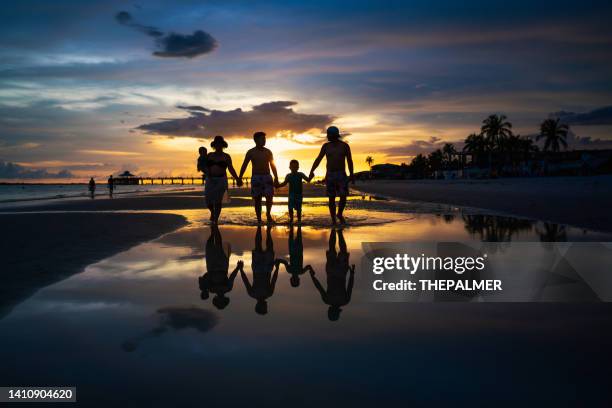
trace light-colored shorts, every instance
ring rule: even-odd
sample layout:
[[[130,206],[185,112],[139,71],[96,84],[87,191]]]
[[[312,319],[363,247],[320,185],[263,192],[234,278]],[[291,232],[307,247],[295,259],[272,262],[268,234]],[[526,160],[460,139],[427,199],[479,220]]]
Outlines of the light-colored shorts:
[[[274,194],[274,188],[272,175],[267,175],[252,175],[251,180],[251,194],[253,198],[266,197],[272,197]]]
[[[326,192],[329,197],[344,196],[348,196],[348,177],[344,171],[331,171],[326,173]]]

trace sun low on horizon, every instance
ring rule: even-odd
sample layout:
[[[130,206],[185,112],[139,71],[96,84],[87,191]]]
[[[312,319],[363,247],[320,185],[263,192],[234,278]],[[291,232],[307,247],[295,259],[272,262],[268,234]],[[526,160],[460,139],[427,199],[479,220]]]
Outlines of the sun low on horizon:
[[[612,147],[612,86],[610,82],[612,31],[603,17],[610,5],[586,4],[573,11],[582,18],[569,18],[565,8],[553,2],[519,3],[502,16],[488,13],[493,3],[473,0],[461,5],[445,0],[436,7],[417,1],[388,3],[333,1],[300,3],[269,1],[255,5],[240,1],[176,3],[164,0],[140,5],[111,1],[49,3],[28,0],[4,7],[0,29],[0,182],[81,182],[127,171],[140,176],[196,176],[197,147],[208,146],[215,135],[225,136],[237,171],[247,150],[253,146],[252,133],[262,130],[268,134],[267,147],[273,151],[280,175],[287,174],[290,159],[299,159],[302,172],[308,172],[325,138],[325,128],[338,125],[352,151],[356,171],[368,170],[371,163],[408,163],[419,154],[426,154],[451,142],[460,150],[467,135],[478,132],[484,118],[491,114],[506,114],[516,134],[534,138],[543,119],[560,116],[571,127],[569,146],[588,150]],[[316,175],[324,175],[324,163]]]

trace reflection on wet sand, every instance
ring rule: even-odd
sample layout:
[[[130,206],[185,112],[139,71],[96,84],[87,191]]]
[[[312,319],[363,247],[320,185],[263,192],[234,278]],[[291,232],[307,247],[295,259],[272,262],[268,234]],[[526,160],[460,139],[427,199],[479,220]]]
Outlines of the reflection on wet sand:
[[[256,301],[255,312],[260,315],[266,315],[268,311],[268,301],[274,295],[279,273],[280,264],[284,266],[289,276],[291,287],[300,287],[300,276],[306,272],[310,272],[311,279],[323,302],[328,306],[328,318],[332,321],[338,320],[344,306],[350,302],[354,283],[355,265],[349,265],[350,256],[342,230],[332,229],[329,236],[325,267],[327,283],[326,290],[316,276],[316,270],[310,265],[303,266],[304,252],[301,227],[297,226],[297,233],[295,237],[293,226],[289,229],[288,247],[289,261],[283,258],[275,259],[274,245],[270,226],[266,227],[265,246],[261,226],[257,226],[251,258],[252,282],[244,270],[244,263],[240,259],[232,273],[228,276],[231,244],[227,244],[227,251],[223,247],[223,240],[218,226],[210,226],[211,233],[206,246],[206,262],[207,272],[198,279],[202,299],[206,300],[210,292],[216,294],[213,303],[218,309],[224,309],[229,303],[229,298],[225,295],[232,290],[235,277],[239,271],[247,294]]]
[[[303,246],[301,225],[297,225],[297,235],[294,237],[294,230],[293,226],[290,226],[288,237],[288,244],[289,262],[285,259],[279,258],[274,262],[278,265],[283,264],[287,272],[290,276],[290,282],[292,287],[299,287],[300,283],[300,276],[308,271],[312,271],[311,265],[304,266],[303,263],[304,256],[303,255],[304,250]]]
[[[159,319],[159,325],[145,333],[127,340],[121,346],[124,351],[129,352],[134,352],[144,340],[161,336],[169,330],[181,330],[191,328],[203,333],[207,332],[211,329],[218,323],[218,319],[216,315],[210,311],[196,307],[172,306],[161,308],[157,310],[157,316]]]
[[[324,303],[329,305],[328,312],[328,317],[330,321],[337,321],[340,317],[342,311],[341,307],[346,305],[350,302],[354,281],[355,266],[354,264],[349,267],[349,255],[342,230],[332,229],[329,240],[329,248],[326,254],[326,260],[327,290],[325,290],[315,275],[315,271],[310,268],[310,275],[315,286],[319,292]],[[336,251],[336,234],[338,237],[339,251]],[[349,272],[348,285],[346,282],[347,271]]]
[[[357,220],[373,215],[393,222],[353,224],[341,231],[308,223],[300,228],[278,225],[263,229],[248,225],[226,224],[214,229],[205,224],[208,214],[196,210],[180,212],[191,222],[188,226],[115,254],[43,289],[38,281],[26,286],[37,293],[23,297],[0,322],[0,359],[15,383],[30,384],[34,373],[39,384],[78,384],[81,398],[111,405],[107,395],[92,395],[88,383],[104,390],[119,389],[133,400],[153,395],[161,406],[189,406],[195,393],[205,392],[209,405],[243,406],[252,403],[252,396],[299,373],[302,382],[281,392],[263,395],[268,406],[286,406],[289,400],[311,405],[405,404],[406,381],[413,382],[416,400],[438,395],[441,383],[463,403],[479,398],[518,395],[527,399],[543,388],[555,390],[561,406],[579,389],[583,395],[596,395],[609,381],[605,366],[593,368],[612,338],[610,304],[470,304],[482,294],[465,292],[451,294],[466,303],[365,303],[361,284],[367,275],[356,270],[363,255],[362,242],[467,241],[478,239],[609,241],[611,236],[567,227],[483,217],[462,217],[462,213],[389,213],[350,209]],[[553,274],[527,276],[534,285],[544,285],[547,291],[528,295],[554,298],[559,290],[569,287],[589,302],[589,295],[561,261]],[[572,265],[587,263],[593,255],[569,252],[563,257]],[[253,316],[253,307],[263,299],[269,309],[265,318]],[[3,286],[10,296],[17,280],[8,273]],[[239,221],[245,211],[229,208],[225,216]],[[395,373],[403,367],[413,367],[407,375],[375,375],[371,373]],[[543,381],[535,382],[520,374],[526,370]],[[492,381],[505,387],[500,391],[484,385]],[[584,280],[591,286],[604,287],[606,282],[591,284],[592,275]],[[501,368],[491,377],[491,361]],[[226,392],[239,383],[243,392]],[[516,257],[511,248],[504,255],[510,260]],[[371,385],[366,391],[360,385],[365,378]],[[169,396],[167,389],[187,390]],[[312,208],[306,207],[313,218],[319,217]],[[595,248],[598,257],[608,247]],[[63,367],[43,372],[39,367]],[[304,389],[317,389],[315,393],[299,393]],[[322,366],[329,368],[323,376],[319,370]],[[329,366],[340,357],[343,363]]]
[[[228,306],[230,299],[226,294],[232,290],[234,282],[238,272],[242,267],[242,261],[238,262],[236,267],[228,277],[229,267],[229,261],[231,254],[231,246],[227,245],[227,253],[223,246],[223,242],[221,234],[217,225],[211,225],[210,230],[210,236],[206,244],[206,254],[205,258],[206,264],[206,272],[199,279],[199,286],[201,293],[201,299],[205,300],[209,298],[209,292],[215,295],[212,301],[216,308],[220,310]]]
[[[271,234],[271,229],[269,225],[266,228],[266,246],[263,250],[262,233],[262,228],[258,225],[255,237],[255,246],[252,252],[252,271],[253,283],[250,282],[243,269],[241,269],[241,276],[246,289],[249,296],[256,300],[255,310],[257,314],[264,315],[268,313],[268,306],[267,299],[273,296],[278,276],[278,264],[275,265],[275,257],[273,241]]]
[[[512,241],[515,235],[523,231],[528,232],[532,231],[535,222],[530,220],[510,217],[496,216],[476,214],[462,216],[465,223],[465,228],[469,233],[480,241],[493,242],[503,242]]]

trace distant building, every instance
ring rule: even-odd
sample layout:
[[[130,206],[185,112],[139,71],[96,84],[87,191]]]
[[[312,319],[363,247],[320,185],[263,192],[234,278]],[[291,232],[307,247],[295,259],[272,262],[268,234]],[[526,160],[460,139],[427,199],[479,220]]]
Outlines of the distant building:
[[[114,184],[119,185],[134,185],[139,184],[140,180],[139,178],[127,170],[117,176],[114,180]]]

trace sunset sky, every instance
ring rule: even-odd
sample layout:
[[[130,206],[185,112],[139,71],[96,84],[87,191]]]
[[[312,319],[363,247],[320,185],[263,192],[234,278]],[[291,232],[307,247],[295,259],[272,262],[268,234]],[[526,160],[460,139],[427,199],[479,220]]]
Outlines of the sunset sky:
[[[459,141],[478,129],[483,118],[492,113],[506,113],[520,135],[536,134],[539,122],[556,112],[572,127],[570,146],[580,148],[612,147],[612,26],[607,19],[612,8],[609,2],[519,1],[266,1],[21,1],[3,5],[0,15],[0,179],[48,180],[101,177],[127,169],[139,175],[195,175],[196,150],[218,133],[226,137],[237,168],[256,130],[269,132],[269,147],[274,151],[281,174],[288,172],[288,160],[297,158],[307,172],[321,144],[323,129],[332,123],[340,127],[353,149],[357,169],[366,169],[365,157],[372,154],[376,162],[408,162],[416,154],[429,152],[445,141]]]

